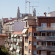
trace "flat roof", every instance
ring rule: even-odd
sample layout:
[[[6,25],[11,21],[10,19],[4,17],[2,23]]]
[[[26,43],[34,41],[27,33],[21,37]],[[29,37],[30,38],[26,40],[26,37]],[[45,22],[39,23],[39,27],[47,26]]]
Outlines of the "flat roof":
[[[0,37],[8,37],[8,36],[4,34],[0,34]]]
[[[22,32],[20,31],[16,31],[18,32],[14,32],[13,34],[22,34]]]
[[[55,17],[51,17],[45,16],[47,17],[43,16],[37,16],[37,18],[55,18]]]

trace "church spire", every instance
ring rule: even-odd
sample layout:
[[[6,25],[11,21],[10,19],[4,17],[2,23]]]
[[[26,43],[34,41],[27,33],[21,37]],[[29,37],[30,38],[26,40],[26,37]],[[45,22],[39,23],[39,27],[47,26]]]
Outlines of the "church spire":
[[[20,17],[20,11],[18,6],[17,15],[17,19],[21,18]]]
[[[36,16],[36,9],[34,8],[33,12],[33,16]]]

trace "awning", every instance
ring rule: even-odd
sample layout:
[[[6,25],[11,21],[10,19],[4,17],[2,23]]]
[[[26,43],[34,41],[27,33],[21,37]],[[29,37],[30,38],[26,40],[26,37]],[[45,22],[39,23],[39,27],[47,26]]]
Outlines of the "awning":
[[[14,35],[15,38],[17,35]]]
[[[21,32],[23,33],[26,33],[27,29],[25,29]]]
[[[11,47],[10,50],[13,50],[13,47]]]
[[[18,49],[16,51],[18,54],[20,50]]]
[[[15,36],[13,35],[12,33],[11,37]]]

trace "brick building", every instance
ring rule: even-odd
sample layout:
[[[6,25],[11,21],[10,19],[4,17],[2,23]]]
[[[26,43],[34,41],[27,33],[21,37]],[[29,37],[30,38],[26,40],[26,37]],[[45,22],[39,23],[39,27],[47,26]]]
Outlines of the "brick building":
[[[24,20],[25,22],[26,20],[26,26],[24,27],[24,31],[26,32],[23,32],[24,40],[24,55],[36,55],[37,54],[36,45],[37,44],[36,41],[36,33],[37,35],[36,28],[36,19],[35,18],[37,17],[27,16],[29,17],[25,17]]]
[[[37,54],[40,55],[55,55],[55,17],[38,17],[38,25],[37,30],[36,30],[38,35],[37,36]]]
[[[26,21],[26,27],[25,25],[23,34],[24,38],[24,55],[55,55],[55,17],[50,17],[38,16],[40,17],[35,18],[37,17],[26,17],[25,16],[24,21]]]

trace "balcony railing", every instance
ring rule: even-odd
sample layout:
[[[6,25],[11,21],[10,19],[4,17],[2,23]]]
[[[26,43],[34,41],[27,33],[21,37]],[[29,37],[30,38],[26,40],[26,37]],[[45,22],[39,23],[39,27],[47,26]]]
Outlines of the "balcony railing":
[[[35,29],[40,30],[55,30],[55,27],[38,27]]]
[[[38,45],[36,46],[37,50],[46,50],[55,51],[55,46],[48,46]]]
[[[37,36],[37,38],[35,39],[40,40],[55,40],[55,36]]]
[[[37,48],[42,47],[46,47],[51,48],[55,48],[55,46],[51,46],[50,44],[50,46],[42,45],[38,45],[36,46]]]

